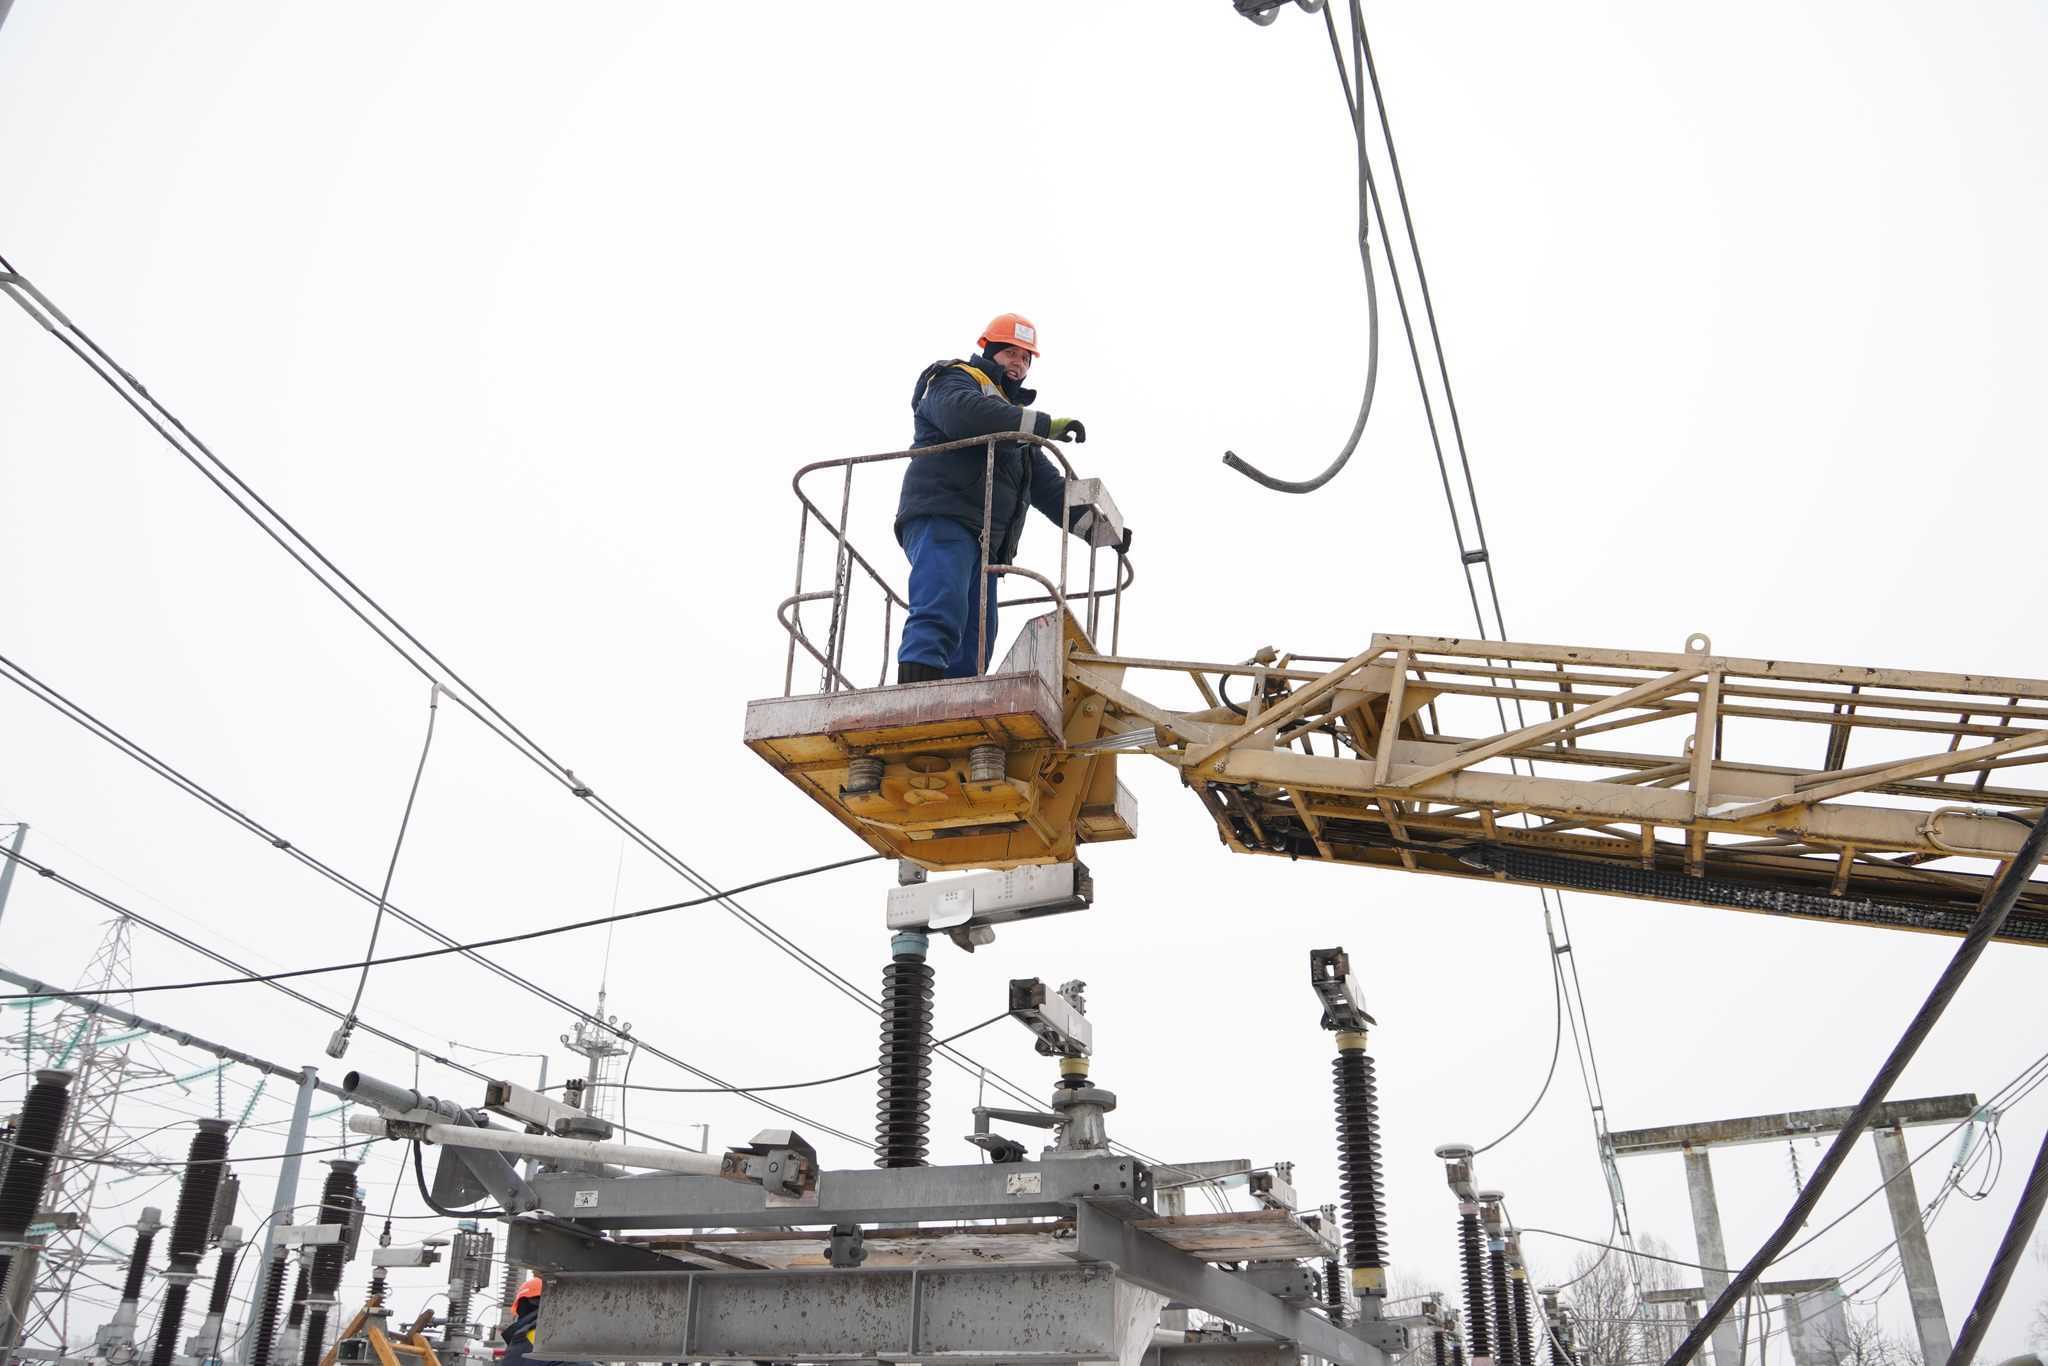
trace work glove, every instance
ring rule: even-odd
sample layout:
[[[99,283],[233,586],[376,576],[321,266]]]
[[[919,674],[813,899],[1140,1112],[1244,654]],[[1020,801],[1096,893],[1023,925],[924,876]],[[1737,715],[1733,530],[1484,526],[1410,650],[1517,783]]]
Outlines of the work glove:
[[[1076,418],[1053,418],[1050,425],[1050,434],[1053,439],[1063,441],[1086,442],[1086,431],[1083,422]]]
[[[1096,512],[1089,508],[1073,521],[1071,531],[1095,548],[1110,548],[1121,554],[1128,553],[1133,538],[1130,528],[1124,528],[1119,539],[1113,541],[1107,538],[1112,534],[1109,524],[1105,523],[1099,528]]]

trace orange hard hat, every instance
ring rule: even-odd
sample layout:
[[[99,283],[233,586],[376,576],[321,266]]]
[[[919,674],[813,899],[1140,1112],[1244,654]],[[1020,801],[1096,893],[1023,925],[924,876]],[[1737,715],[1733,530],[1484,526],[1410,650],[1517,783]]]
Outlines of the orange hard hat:
[[[1040,355],[1035,325],[1027,318],[1017,313],[1004,313],[992,320],[979,338],[980,346],[1014,346],[1036,356]]]
[[[543,1279],[538,1276],[531,1276],[524,1281],[519,1288],[514,1298],[515,1304],[519,1301],[531,1298],[539,1298],[543,1292]]]

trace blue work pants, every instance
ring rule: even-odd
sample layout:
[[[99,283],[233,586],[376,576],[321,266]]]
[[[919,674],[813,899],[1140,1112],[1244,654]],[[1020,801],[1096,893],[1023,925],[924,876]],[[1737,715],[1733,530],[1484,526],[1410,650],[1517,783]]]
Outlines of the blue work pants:
[[[975,659],[979,625],[974,608],[978,597],[987,622],[986,649],[991,652],[996,644],[998,576],[988,575],[978,596],[974,587],[980,564],[979,534],[955,520],[940,516],[910,517],[898,527],[898,538],[910,561],[909,612],[899,643],[898,661],[941,667],[945,678],[971,677],[985,670],[988,658]]]

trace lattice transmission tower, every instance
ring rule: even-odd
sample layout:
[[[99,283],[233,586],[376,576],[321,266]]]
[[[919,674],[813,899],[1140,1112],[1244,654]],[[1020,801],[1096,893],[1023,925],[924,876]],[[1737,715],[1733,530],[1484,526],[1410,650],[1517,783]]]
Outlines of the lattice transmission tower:
[[[71,1110],[62,1151],[80,1154],[101,1154],[113,1146],[119,1102],[131,1079],[129,1045],[144,1032],[129,1029],[73,1002],[60,1010],[45,1036],[48,1058],[42,1065],[74,1071]],[[43,1203],[55,1227],[47,1234],[22,1340],[53,1331],[59,1345],[70,1345],[70,1289],[89,1266],[122,1266],[126,1250],[102,1245],[92,1229],[91,1215],[104,1163],[73,1161],[53,1165]],[[124,994],[132,984],[129,919],[120,915],[106,924],[101,940],[78,984],[86,999],[127,1009],[133,998]]]

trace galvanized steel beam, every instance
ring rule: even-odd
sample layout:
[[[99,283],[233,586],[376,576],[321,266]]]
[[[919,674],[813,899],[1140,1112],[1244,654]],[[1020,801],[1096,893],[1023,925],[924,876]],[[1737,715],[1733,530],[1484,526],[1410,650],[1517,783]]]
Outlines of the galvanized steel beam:
[[[549,1277],[534,1348],[556,1359],[651,1361],[738,1360],[827,1362],[858,1361],[1078,1363],[1124,1360],[1126,1345],[1138,1333],[1149,1343],[1156,1318],[1134,1301],[1129,1285],[1107,1266],[1055,1266],[753,1272],[664,1271],[603,1274],[564,1272]]]

